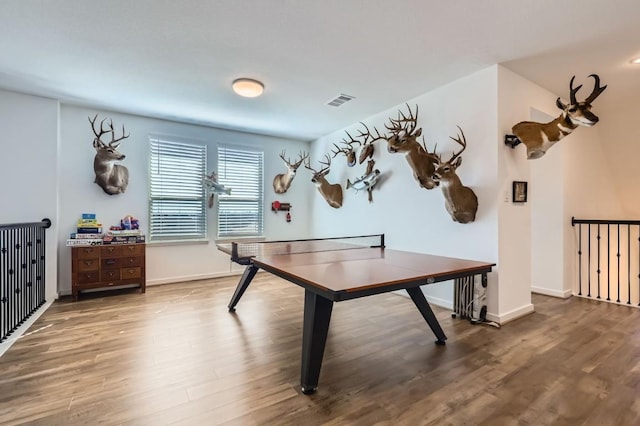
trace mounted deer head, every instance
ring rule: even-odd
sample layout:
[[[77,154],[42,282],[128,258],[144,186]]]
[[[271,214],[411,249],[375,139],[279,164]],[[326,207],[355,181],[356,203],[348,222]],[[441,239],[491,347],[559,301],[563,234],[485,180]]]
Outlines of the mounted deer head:
[[[339,208],[342,206],[343,198],[343,192],[340,184],[332,184],[328,183],[325,177],[330,171],[330,167],[331,159],[329,155],[325,154],[325,161],[319,163],[324,166],[324,167],[318,171],[310,167],[310,162],[307,156],[304,161],[305,167],[313,172],[311,182],[315,184],[319,192],[331,207],[335,208]]]
[[[289,188],[296,174],[296,172],[299,167],[308,156],[305,152],[300,152],[300,153],[296,162],[292,163],[289,158],[285,159],[285,150],[283,150],[280,156],[287,168],[287,172],[275,176],[273,182],[273,187],[275,192],[279,194],[285,193]]]
[[[407,103],[409,111],[409,115],[407,118],[400,110],[398,119],[389,118],[390,124],[384,126],[391,132],[391,136],[386,138],[388,145],[388,151],[392,153],[400,152],[405,153],[405,157],[413,172],[414,177],[423,188],[428,189],[434,189],[439,183],[433,179],[436,165],[440,160],[435,151],[430,153],[427,149],[424,140],[421,145],[416,139],[422,135],[422,128],[417,128],[418,106],[416,105],[415,117]]]
[[[447,211],[455,222],[464,223],[474,222],[478,206],[478,202],[476,194],[470,188],[463,185],[456,173],[456,169],[461,165],[462,159],[460,156],[466,148],[466,140],[462,130],[458,125],[461,134],[456,138],[450,138],[462,146],[461,150],[453,154],[451,158],[446,162],[442,163],[438,163],[433,178],[437,181],[441,183],[441,187],[445,200],[445,206]]]
[[[344,147],[340,147],[334,143],[335,150],[332,150],[332,158],[334,158],[341,153],[346,156],[347,162],[347,167],[353,167],[356,163],[356,148],[354,148],[354,144],[361,145],[359,141],[354,139],[349,133],[345,131],[349,139],[348,141],[346,138],[341,141]]]
[[[576,94],[582,85],[573,88],[574,75],[570,82],[570,104],[564,104],[559,97],[555,103],[562,111],[559,117],[548,123],[539,123],[527,121],[521,122],[512,127],[512,131],[515,136],[507,135],[504,142],[513,148],[521,142],[527,147],[527,159],[536,159],[542,157],[550,147],[570,133],[579,126],[590,127],[598,122],[599,118],[591,112],[591,103],[605,90],[607,86],[600,87],[600,79],[598,75],[591,74],[595,81],[592,93],[582,102],[576,101]]]
[[[363,122],[359,123],[363,126],[366,131],[359,130],[358,138],[364,138],[362,145],[363,147],[357,162],[361,165],[367,158],[372,159],[374,152],[374,142],[382,139],[386,140],[386,138],[380,134],[378,130],[374,127],[376,135],[372,135],[368,127]]]
[[[112,121],[109,122],[109,129],[104,129],[104,123],[106,118],[100,122],[100,131],[98,132],[95,127],[98,114],[96,114],[93,120],[88,116],[94,135],[93,146],[96,150],[96,154],[94,160],[95,183],[99,185],[107,194],[112,195],[125,192],[127,188],[129,177],[128,170],[125,166],[114,164],[117,161],[125,160],[125,155],[121,153],[117,150],[122,140],[128,138],[129,134],[125,135],[125,129],[123,124],[122,137],[115,139],[115,132]],[[107,145],[102,141],[100,137],[106,133],[111,133],[111,140]]]

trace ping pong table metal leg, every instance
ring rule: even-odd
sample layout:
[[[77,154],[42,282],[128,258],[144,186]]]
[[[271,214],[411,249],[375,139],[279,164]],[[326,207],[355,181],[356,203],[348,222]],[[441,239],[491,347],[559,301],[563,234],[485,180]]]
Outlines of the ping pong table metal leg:
[[[444,345],[447,338],[439,323],[425,297],[420,287],[415,287],[411,288],[407,288],[406,290],[431,329],[437,338],[436,344],[440,345]]]
[[[230,312],[234,312],[236,305],[249,285],[259,268],[252,264],[249,264],[246,268],[240,280],[229,304],[228,308]]]
[[[305,290],[302,355],[301,368],[301,389],[304,394],[313,394],[317,388],[329,326],[333,305],[333,301],[327,299],[308,290]]]

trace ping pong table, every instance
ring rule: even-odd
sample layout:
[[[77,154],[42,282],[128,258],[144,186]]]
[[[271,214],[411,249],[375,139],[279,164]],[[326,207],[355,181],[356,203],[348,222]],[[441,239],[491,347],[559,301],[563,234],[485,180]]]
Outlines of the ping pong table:
[[[385,249],[383,234],[366,236],[283,241],[249,242],[235,242],[217,245],[218,249],[230,255],[232,261],[246,267],[228,306],[229,312],[234,312],[237,304],[260,268],[305,289],[301,369],[301,389],[303,393],[310,394],[316,391],[334,302],[338,302],[398,290],[406,290],[436,337],[436,344],[444,345],[447,338],[419,286],[437,282],[480,275],[486,283],[486,275],[496,264],[484,262]]]

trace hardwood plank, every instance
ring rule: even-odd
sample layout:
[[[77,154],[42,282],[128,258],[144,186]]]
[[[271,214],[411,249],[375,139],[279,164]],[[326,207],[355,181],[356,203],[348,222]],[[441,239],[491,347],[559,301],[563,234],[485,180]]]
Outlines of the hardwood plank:
[[[226,306],[236,286],[237,277],[150,287],[145,295],[133,290],[83,296],[81,302],[58,301],[31,326],[34,333],[19,339],[0,359],[0,424],[52,425],[121,424],[338,425],[462,425],[526,424],[547,425],[578,424],[639,424],[640,404],[635,397],[640,390],[640,310],[572,298],[567,301],[534,294],[535,313],[497,329],[451,318],[448,310],[432,307],[449,339],[444,347],[434,345],[432,333],[409,298],[384,294],[335,304],[317,394],[304,396],[299,389],[303,289],[272,276],[259,273],[232,314]]]

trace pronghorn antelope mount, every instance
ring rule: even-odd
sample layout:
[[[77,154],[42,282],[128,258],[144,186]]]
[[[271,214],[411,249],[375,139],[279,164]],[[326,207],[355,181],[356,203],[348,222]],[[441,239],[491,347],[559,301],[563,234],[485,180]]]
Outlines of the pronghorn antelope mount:
[[[340,184],[331,184],[326,180],[326,176],[330,171],[331,157],[327,154],[325,154],[325,161],[320,161],[320,164],[324,167],[318,171],[310,167],[310,161],[308,155],[304,160],[305,168],[313,172],[311,182],[315,184],[319,192],[331,207],[335,208],[339,208],[342,206],[343,198],[343,192]]]
[[[128,169],[122,165],[115,164],[116,161],[120,161],[125,159],[125,155],[121,153],[117,150],[122,140],[128,138],[129,134],[125,135],[125,129],[123,124],[122,131],[122,136],[116,139],[112,120],[110,120],[108,125],[109,129],[105,129],[104,125],[106,118],[100,122],[100,128],[99,132],[96,130],[95,123],[99,114],[95,114],[93,120],[88,116],[95,137],[93,141],[93,146],[96,150],[96,154],[94,160],[95,183],[99,185],[107,194],[113,195],[125,192],[127,188],[129,179]],[[111,141],[106,145],[100,138],[106,133],[111,133]]]
[[[505,143],[513,148],[522,142],[527,148],[527,159],[536,159],[542,157],[550,147],[572,132],[579,126],[590,127],[596,124],[600,119],[591,112],[591,104],[608,86],[600,86],[600,77],[596,74],[591,74],[595,81],[593,91],[584,101],[578,102],[575,95],[582,86],[573,87],[575,76],[570,79],[570,103],[564,104],[559,97],[555,103],[563,112],[550,123],[541,123],[526,121],[516,124],[512,129],[513,135],[505,135]]]
[[[445,208],[455,222],[464,223],[474,222],[478,206],[478,202],[476,194],[468,187],[464,186],[456,173],[456,169],[461,165],[462,159],[461,154],[466,148],[467,143],[462,129],[458,126],[460,133],[457,138],[450,137],[463,148],[455,154],[446,162],[438,162],[433,178],[436,182],[440,182],[443,195],[445,199]]]
[[[413,171],[413,176],[422,188],[428,189],[432,189],[438,186],[439,182],[433,179],[436,166],[440,160],[438,155],[434,152],[429,152],[426,147],[423,136],[422,144],[416,139],[422,135],[422,128],[417,128],[418,106],[416,105],[415,117],[407,103],[409,113],[407,118],[400,110],[398,119],[394,119],[390,118],[390,124],[384,126],[391,132],[391,136],[385,138],[388,144],[387,150],[392,153],[405,153],[405,157],[409,165]]]
[[[296,174],[296,172],[299,167],[308,156],[308,154],[304,152],[300,153],[296,162],[292,163],[289,158],[285,159],[285,150],[283,150],[280,156],[287,168],[286,172],[281,174],[277,174],[274,178],[273,182],[273,186],[275,193],[280,194],[285,193],[289,188]]]

